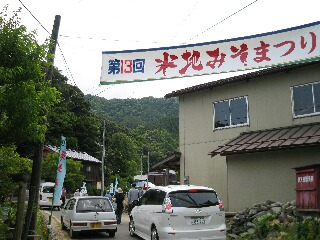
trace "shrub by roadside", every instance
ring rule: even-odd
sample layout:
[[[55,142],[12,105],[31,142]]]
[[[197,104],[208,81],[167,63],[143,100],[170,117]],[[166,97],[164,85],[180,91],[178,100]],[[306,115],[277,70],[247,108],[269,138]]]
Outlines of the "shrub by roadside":
[[[259,203],[238,213],[232,218],[227,220],[227,226],[228,230],[227,239],[230,240],[234,239],[241,240],[258,240],[262,239],[275,240],[311,240],[320,239],[320,219],[312,217],[302,217],[298,218],[295,214],[295,201],[284,204],[277,202],[267,201],[264,203]]]
[[[67,233],[62,231],[60,223],[53,217],[51,222],[52,230],[48,237],[47,225],[49,221],[49,217],[48,213],[40,210],[38,210],[37,225],[37,231],[38,239],[58,240],[65,239],[70,239]],[[0,207],[0,239],[13,239],[13,233],[15,225],[16,216],[17,202],[4,202]]]

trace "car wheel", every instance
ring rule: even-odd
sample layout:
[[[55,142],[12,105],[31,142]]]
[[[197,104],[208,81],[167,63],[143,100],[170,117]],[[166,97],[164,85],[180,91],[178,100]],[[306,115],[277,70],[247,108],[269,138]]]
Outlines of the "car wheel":
[[[151,234],[151,240],[159,240],[159,239],[156,227],[152,227]]]
[[[135,232],[135,228],[133,219],[134,218],[130,217],[129,226],[129,232],[130,236],[134,237],[135,236],[136,236]]]
[[[67,228],[64,223],[63,220],[62,216],[61,218],[61,226],[62,230],[66,230]]]
[[[69,234],[71,238],[75,238],[76,237],[76,233],[75,233],[72,228],[72,224],[70,221],[70,225]]]
[[[115,231],[112,231],[108,232],[109,236],[110,237],[115,237]]]

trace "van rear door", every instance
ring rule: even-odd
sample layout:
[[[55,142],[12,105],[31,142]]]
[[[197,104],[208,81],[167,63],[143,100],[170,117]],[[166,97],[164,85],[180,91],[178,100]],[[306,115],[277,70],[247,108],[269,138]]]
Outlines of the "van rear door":
[[[190,230],[195,229],[195,230],[212,228],[213,229],[220,228],[225,222],[225,212],[221,207],[219,199],[214,191],[210,190],[206,190],[190,189],[192,190],[187,190],[171,192],[169,193],[169,197],[171,201],[172,207],[172,214],[169,214],[169,218],[170,226],[174,229],[178,231],[185,230]]]

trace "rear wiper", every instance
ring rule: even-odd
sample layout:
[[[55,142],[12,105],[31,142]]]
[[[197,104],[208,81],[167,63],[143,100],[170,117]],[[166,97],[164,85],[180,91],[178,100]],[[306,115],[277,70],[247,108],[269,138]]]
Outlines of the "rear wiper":
[[[213,202],[215,203],[211,202],[207,203],[209,202],[205,203],[199,204],[200,207],[215,206],[219,205],[219,202]]]
[[[101,206],[103,205],[99,204],[94,205],[96,206],[94,207],[99,208],[104,212],[106,212],[106,209]]]
[[[194,208],[198,207],[198,205],[196,201],[189,195],[189,193],[186,195],[190,198],[188,199],[192,199],[190,200],[196,205],[192,205],[189,207],[196,207]]]

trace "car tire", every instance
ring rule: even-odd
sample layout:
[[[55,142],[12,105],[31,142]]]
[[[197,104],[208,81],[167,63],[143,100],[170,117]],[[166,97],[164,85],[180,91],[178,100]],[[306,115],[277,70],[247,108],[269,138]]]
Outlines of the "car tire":
[[[62,216],[61,218],[61,228],[62,230],[66,230],[67,228],[64,223],[63,220]]]
[[[133,219],[134,218],[130,217],[129,226],[129,233],[131,237],[135,237],[136,236],[135,232],[135,228]]]
[[[110,237],[115,237],[115,231],[112,231],[108,232],[109,236]]]
[[[69,234],[71,238],[76,238],[76,232],[74,232],[72,228],[72,224],[70,221],[70,225]]]
[[[151,234],[151,240],[159,240],[159,238],[156,227],[154,227],[156,226],[152,227]]]

